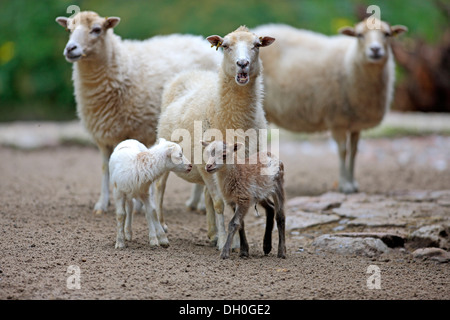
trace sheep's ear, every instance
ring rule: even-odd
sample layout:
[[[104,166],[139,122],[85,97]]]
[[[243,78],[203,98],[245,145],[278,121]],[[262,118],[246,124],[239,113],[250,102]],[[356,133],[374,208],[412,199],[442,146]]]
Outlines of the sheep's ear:
[[[408,28],[406,26],[400,25],[396,25],[391,27],[392,36],[396,36],[403,33],[408,31]]]
[[[275,38],[266,36],[264,37],[260,37],[260,42],[259,47],[265,47],[271,45],[275,40]]]
[[[68,18],[66,17],[57,17],[55,21],[62,26],[62,27],[67,28],[67,26]]]
[[[168,156],[172,156],[171,155],[175,148],[175,145],[172,145],[168,147],[166,151],[166,155]]]
[[[202,140],[200,140],[200,143],[205,147],[207,147],[209,144],[210,143]]]
[[[157,142],[159,144],[167,141],[163,138],[159,138]]]
[[[354,28],[350,27],[344,27],[338,30],[339,33],[342,34],[349,36],[354,36],[352,37],[356,36],[356,33]]]
[[[235,143],[233,147],[233,151],[238,151],[243,145],[244,147],[244,144],[240,142],[236,142],[238,143]]]
[[[224,39],[221,37],[217,35],[213,35],[206,38],[211,44],[213,48],[215,45],[217,48],[221,46],[222,46]]]
[[[109,17],[105,19],[104,26],[106,29],[113,28],[119,24],[120,20],[120,18],[118,17]]]

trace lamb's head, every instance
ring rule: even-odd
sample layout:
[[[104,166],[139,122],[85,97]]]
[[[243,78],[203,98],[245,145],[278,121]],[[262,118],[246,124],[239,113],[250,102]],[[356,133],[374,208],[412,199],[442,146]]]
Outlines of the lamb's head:
[[[192,169],[192,165],[189,161],[183,154],[181,146],[179,144],[165,140],[165,139],[161,138],[158,142],[158,147],[162,148],[163,151],[167,157],[167,167],[170,171],[179,172],[190,172]]]
[[[90,11],[78,12],[73,18],[60,17],[56,18],[56,21],[70,32],[70,37],[63,53],[68,62],[75,62],[81,59],[88,59],[97,55],[105,51],[105,38],[108,33],[113,33],[112,29],[120,22],[120,18],[116,17],[102,18],[97,13]]]
[[[235,79],[236,83],[239,85],[246,85],[250,80],[250,78],[257,76],[261,70],[261,62],[259,58],[259,48],[267,46],[274,42],[274,38],[266,36],[264,37],[260,37],[249,31],[247,27],[243,26],[223,37],[216,35],[209,36],[207,39],[213,46],[222,47],[224,52],[222,67],[226,75]]]
[[[340,33],[348,36],[357,37],[359,49],[367,61],[371,63],[383,63],[388,57],[389,51],[390,39],[395,36],[407,31],[407,27],[400,25],[391,26],[387,23],[378,19],[370,18],[358,23],[354,27],[344,27],[339,30]]]
[[[208,159],[206,162],[205,170],[209,173],[213,173],[218,171],[223,168],[225,163],[230,162],[226,160],[231,158],[231,161],[234,161],[234,155],[244,144],[238,142],[234,144],[227,144],[227,142],[215,140],[217,141],[209,142],[201,141],[202,145],[205,147],[205,151]]]

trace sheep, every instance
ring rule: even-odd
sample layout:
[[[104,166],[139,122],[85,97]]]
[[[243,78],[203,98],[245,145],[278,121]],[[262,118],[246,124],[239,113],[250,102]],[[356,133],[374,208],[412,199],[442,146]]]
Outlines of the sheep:
[[[150,245],[155,246],[159,245],[168,247],[169,243],[167,237],[156,215],[153,207],[150,201],[150,196],[149,192],[151,184],[165,172],[172,171],[189,172],[192,168],[192,166],[183,154],[180,146],[175,143],[160,139],[157,144],[148,149],[145,145],[134,139],[128,139],[118,144],[111,155],[109,162],[110,179],[113,186],[113,194],[116,206],[117,235],[115,248],[125,248],[125,240],[131,240],[132,236],[131,226],[132,218],[132,204],[133,199],[138,199],[144,204],[144,208],[149,230]]]
[[[346,36],[328,36],[279,24],[271,24],[258,27],[252,31],[260,33],[269,33],[277,38],[277,45],[273,46],[260,55],[264,65],[264,83],[266,90],[264,108],[268,122],[295,132],[313,132],[330,130],[338,148],[340,173],[339,178],[339,191],[346,193],[358,192],[358,185],[354,178],[355,158],[361,131],[376,126],[381,122],[391,103],[393,92],[395,73],[395,64],[390,45],[392,37],[407,31],[406,27],[400,25],[392,26],[378,19],[379,29],[373,29],[373,25],[364,20],[355,26],[340,29],[340,33]]]
[[[145,41],[123,40],[112,30],[121,20],[117,17],[104,18],[91,11],[83,11],[71,18],[59,17],[55,20],[71,33],[63,53],[67,61],[73,63],[73,71],[72,76],[78,116],[98,147],[102,155],[102,179],[100,196],[94,207],[94,212],[100,214],[107,211],[109,199],[109,182],[108,161],[114,147],[121,141],[132,138],[140,141],[148,147],[156,141],[156,128],[160,110],[162,89],[165,82],[180,71],[189,69],[214,70],[220,63],[220,55],[211,52],[209,43],[200,36],[173,34],[165,36],[156,36]]]
[[[181,73],[167,84],[163,92],[162,109],[157,130],[158,137],[174,141],[180,137],[172,137],[177,130],[186,130],[191,138],[195,136],[195,123],[200,123],[200,135],[214,128],[220,135],[225,136],[227,129],[235,129],[238,135],[238,128],[245,132],[250,129],[258,130],[267,128],[267,124],[262,106],[263,89],[261,76],[262,66],[259,57],[259,48],[269,46],[276,39],[269,37],[260,37],[250,32],[247,27],[242,26],[224,37],[214,35],[207,38],[211,45],[223,48],[223,57],[221,66],[217,72],[209,71],[188,71]],[[217,244],[220,250],[225,243],[226,237],[223,214],[224,206],[223,202],[211,176],[207,174],[200,159],[189,174],[181,173],[175,173],[180,177],[192,183],[206,185],[205,196],[205,203],[208,226],[208,236],[212,244]],[[168,173],[155,183],[155,193],[156,209],[162,224],[166,228],[162,208],[164,192]],[[189,149],[193,155],[199,147],[201,153],[201,144],[191,143],[190,139],[184,139],[180,143],[187,154]]]
[[[215,173],[217,184],[226,203],[231,206],[235,214],[229,224],[227,240],[221,253],[221,258],[225,259],[229,258],[231,249],[231,242],[235,233],[239,229],[240,243],[240,257],[249,257],[249,247],[246,239],[244,227],[244,217],[252,206],[261,205],[266,209],[266,228],[264,237],[263,248],[265,255],[269,254],[271,250],[271,237],[273,226],[274,214],[276,218],[279,237],[278,258],[286,258],[285,236],[284,189],[284,164],[269,152],[258,152],[245,159],[244,164],[239,164],[236,151],[242,147],[242,143],[229,144],[217,140],[210,143],[202,141],[203,146],[205,146],[208,159],[204,169],[210,174]]]

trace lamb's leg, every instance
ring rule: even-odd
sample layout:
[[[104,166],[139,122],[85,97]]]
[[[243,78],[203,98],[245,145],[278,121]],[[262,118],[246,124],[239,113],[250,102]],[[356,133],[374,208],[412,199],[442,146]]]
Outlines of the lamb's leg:
[[[132,239],[132,221],[133,211],[132,213],[133,207],[133,201],[132,199],[128,199],[125,204],[126,215],[125,226],[125,239],[129,241],[133,240]]]
[[[359,188],[358,184],[354,179],[354,173],[355,161],[358,148],[358,143],[360,136],[360,132],[351,132],[350,135],[350,155],[348,171],[348,181],[353,184],[354,192],[357,192]]]
[[[286,257],[285,235],[285,215],[284,210],[281,205],[281,210],[277,211],[276,214],[276,219],[278,232],[279,236],[278,247],[278,255],[277,253],[278,258],[281,258],[285,259]],[[279,205],[275,204],[275,207],[280,207]]]
[[[139,213],[142,209],[143,207],[142,202],[136,199],[133,199],[133,210],[132,214],[134,215]]]
[[[149,231],[149,236],[150,246],[155,246],[160,245],[165,247],[169,246],[169,242],[166,235],[164,230],[150,201],[149,195],[141,195],[141,200],[144,206],[145,213],[148,225]]]
[[[263,243],[263,250],[265,255],[269,254],[272,248],[272,234],[274,223],[274,217],[275,213],[274,210],[273,203],[268,201],[264,201],[260,203],[262,205],[266,212],[266,226]]]
[[[109,159],[112,152],[112,148],[107,147],[99,146],[100,151],[102,155],[102,180],[101,193],[99,199],[95,205],[94,210],[94,214],[101,214],[106,213],[109,201]]]
[[[125,246],[124,221],[125,223],[126,213],[125,204],[126,200],[124,196],[122,195],[117,195],[116,197],[115,195],[116,214],[117,228],[117,232],[115,248],[124,248]]]
[[[352,183],[346,178],[348,177],[346,164],[347,148],[347,135],[345,130],[333,130],[332,133],[333,137],[336,142],[338,147],[339,163],[339,191],[346,193],[353,193],[354,189]]]
[[[189,209],[194,211],[197,210],[203,211],[207,208],[205,208],[204,199],[202,196],[204,194],[203,192],[204,186],[199,184],[195,184],[192,188],[190,197],[186,203],[186,205]]]
[[[240,244],[240,252],[239,256],[242,257],[249,257],[249,247],[246,236],[245,232],[245,228],[244,221],[242,218],[241,225],[241,226],[239,230]]]
[[[163,202],[166,185],[167,180],[170,172],[166,172],[154,183],[155,187],[154,186],[155,192],[154,196],[156,208],[156,212],[160,222],[165,232],[167,232],[167,226],[164,221],[163,206]]]
[[[243,218],[245,214],[248,210],[248,206],[247,208],[243,206],[238,205],[237,204],[235,213],[229,224],[228,229],[228,233],[226,241],[224,245],[220,256],[223,260],[229,258],[231,251],[231,246],[233,238],[236,232],[240,229]]]

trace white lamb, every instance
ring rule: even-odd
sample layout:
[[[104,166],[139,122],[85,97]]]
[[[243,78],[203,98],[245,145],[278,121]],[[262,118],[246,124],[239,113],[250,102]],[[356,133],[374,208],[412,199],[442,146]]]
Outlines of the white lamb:
[[[168,240],[151,203],[149,191],[151,184],[163,174],[168,171],[189,172],[192,168],[192,166],[182,153],[182,149],[178,144],[161,139],[157,143],[149,149],[144,145],[138,141],[133,139],[128,139],[118,144],[110,157],[109,166],[116,208],[117,230],[116,248],[125,248],[125,240],[131,240],[132,236],[131,223],[132,225],[132,209],[133,199],[138,199],[143,203],[149,230],[150,245],[153,246],[159,245],[164,246],[169,246]]]
[[[219,188],[226,203],[232,207],[234,215],[229,224],[227,240],[221,254],[221,258],[228,259],[231,251],[231,242],[235,233],[239,230],[240,242],[240,257],[249,257],[249,248],[245,233],[244,220],[245,216],[252,207],[261,204],[266,209],[266,228],[264,236],[263,249],[266,256],[271,250],[272,234],[274,218],[276,218],[279,237],[278,246],[278,258],[286,258],[285,236],[284,189],[284,164],[269,152],[260,152],[250,155],[243,164],[239,164],[237,151],[242,147],[242,143],[229,144],[217,140],[210,143],[202,142],[205,147],[208,158],[205,169],[210,174],[215,173]]]
[[[202,147],[199,141],[208,130],[215,129],[225,139],[227,129],[241,129],[243,133],[252,128],[257,134],[259,129],[265,129],[267,125],[262,106],[263,89],[262,84],[262,67],[259,57],[259,48],[270,45],[275,39],[268,37],[259,37],[243,26],[223,38],[216,35],[206,38],[213,46],[222,47],[224,51],[222,64],[218,71],[194,71],[181,73],[167,85],[163,94],[162,111],[158,126],[158,136],[175,142],[180,136],[171,137],[177,130],[184,129],[193,139],[184,139],[180,142],[186,154],[190,149],[190,155],[194,155],[196,151],[201,153]],[[223,246],[226,239],[223,214],[224,206],[223,201],[211,175],[206,173],[201,159],[199,163],[195,163],[192,171],[188,174],[176,173],[182,178],[190,182],[206,185],[205,202],[208,225],[208,235],[213,244],[216,240],[220,250]],[[155,184],[156,209],[163,225],[164,221],[162,209],[163,196],[168,172]],[[196,141],[194,129],[196,120],[200,124],[201,136]]]
[[[215,70],[220,63],[220,55],[211,51],[209,43],[199,36],[181,35],[156,36],[145,41],[125,40],[114,34],[113,29],[121,19],[117,17],[102,18],[96,12],[86,11],[79,13],[72,18],[59,17],[55,20],[70,32],[70,38],[64,50],[65,59],[73,64],[73,79],[78,115],[86,129],[90,133],[101,152],[103,160],[103,174],[100,198],[95,205],[94,212],[99,213],[106,212],[109,199],[109,184],[108,161],[114,147],[120,142],[127,139],[136,139],[149,146],[156,141],[156,128],[160,110],[162,89],[166,81],[182,70]]]
[[[391,103],[394,85],[395,65],[390,45],[391,38],[408,30],[403,26],[391,26],[386,22],[375,20],[374,26],[366,21],[358,23],[354,28],[346,27],[339,31],[346,36],[327,36],[309,31],[296,29],[286,25],[269,24],[253,29],[258,33],[268,33],[277,38],[276,44],[261,54],[264,65],[264,81],[266,92],[264,103],[267,120],[283,128],[297,132],[312,132],[330,130],[339,150],[340,169],[339,188],[341,192],[350,193],[358,191],[358,186],[354,179],[354,165],[360,131],[376,126],[381,122]]]

